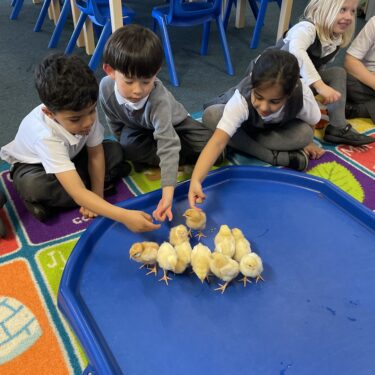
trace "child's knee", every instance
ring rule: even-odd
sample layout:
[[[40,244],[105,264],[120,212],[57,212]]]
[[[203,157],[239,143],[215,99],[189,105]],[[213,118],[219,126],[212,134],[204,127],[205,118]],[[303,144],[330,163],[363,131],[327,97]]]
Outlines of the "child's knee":
[[[216,104],[208,107],[205,109],[203,114],[202,121],[207,127],[213,131],[215,130],[217,125],[222,117],[225,106],[225,105],[220,104]]]

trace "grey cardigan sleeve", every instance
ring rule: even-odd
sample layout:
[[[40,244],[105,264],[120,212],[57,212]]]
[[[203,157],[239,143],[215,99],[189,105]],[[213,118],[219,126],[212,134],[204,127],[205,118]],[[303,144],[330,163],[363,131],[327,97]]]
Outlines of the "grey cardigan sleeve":
[[[179,161],[179,154],[181,147],[180,139],[174,128],[172,120],[172,106],[167,96],[161,95],[155,97],[152,104],[150,112],[150,121],[152,122],[154,129],[154,138],[157,143],[157,154],[160,159],[161,179],[161,187],[170,186],[175,186],[177,182],[177,178]]]

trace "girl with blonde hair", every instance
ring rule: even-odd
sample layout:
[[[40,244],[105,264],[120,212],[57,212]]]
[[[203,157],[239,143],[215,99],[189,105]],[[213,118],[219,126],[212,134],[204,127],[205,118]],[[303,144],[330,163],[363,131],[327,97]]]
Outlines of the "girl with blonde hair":
[[[358,0],[311,0],[306,7],[301,21],[291,28],[282,40],[278,43],[277,47],[288,51],[296,56],[300,67],[300,73],[303,81],[312,88],[313,92],[319,94],[322,98],[322,102],[328,106],[329,123],[325,130],[324,141],[337,144],[362,145],[374,142],[374,138],[356,132],[346,120],[345,115],[346,93],[346,73],[343,67],[334,66],[326,69],[326,64],[333,61],[340,48],[346,47],[352,39],[355,28],[356,11],[358,4]]]

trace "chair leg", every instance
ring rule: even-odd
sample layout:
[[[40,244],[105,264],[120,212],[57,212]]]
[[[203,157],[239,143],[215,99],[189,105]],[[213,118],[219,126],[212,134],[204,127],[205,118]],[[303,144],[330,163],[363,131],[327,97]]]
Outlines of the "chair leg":
[[[48,11],[48,9],[51,3],[51,0],[44,0],[41,10],[34,28],[34,32],[39,32],[41,29],[46,16]]]
[[[174,86],[179,86],[179,82],[177,76],[177,74],[175,68],[174,60],[170,44],[169,38],[165,21],[163,17],[158,17],[157,20],[160,31],[164,49],[166,59],[169,70],[170,77],[171,81]]]
[[[201,47],[200,53],[201,55],[205,55],[207,54],[208,46],[208,42],[209,38],[211,21],[207,22],[205,22],[203,26],[203,31]]]
[[[227,29],[230,16],[233,3],[234,3],[234,0],[228,0],[227,2],[225,11],[223,21],[224,28],[225,30]]]
[[[257,3],[257,1],[255,0],[248,0],[250,7],[254,15],[255,19],[257,19],[258,18],[259,10]]]
[[[68,16],[71,12],[71,4],[70,0],[65,0],[58,20],[48,45],[48,48],[56,48],[60,38],[63,29],[66,22]]]
[[[96,47],[88,65],[91,70],[95,71],[101,59],[104,47],[106,42],[111,34],[112,30],[111,22],[109,19],[103,28],[97,43]]]
[[[14,4],[12,11],[10,15],[10,20],[16,20],[23,5],[23,1],[25,0],[16,0],[11,4]]]
[[[264,21],[266,11],[268,3],[268,0],[262,0],[260,6],[258,17],[257,17],[255,26],[253,34],[250,45],[250,48],[254,49],[257,48],[259,41],[260,36]]]
[[[75,28],[69,41],[67,46],[65,50],[65,54],[71,54],[74,49],[79,36],[87,17],[88,16],[83,13],[81,13]]]
[[[217,27],[221,41],[222,46],[223,48],[227,72],[230,75],[234,75],[234,70],[232,64],[228,46],[224,28],[223,23],[220,17],[220,16],[216,18],[216,21]]]

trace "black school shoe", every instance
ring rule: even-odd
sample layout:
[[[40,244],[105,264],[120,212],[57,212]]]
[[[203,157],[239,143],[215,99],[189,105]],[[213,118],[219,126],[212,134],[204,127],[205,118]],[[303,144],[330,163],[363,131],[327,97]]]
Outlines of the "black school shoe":
[[[324,140],[336,144],[346,144],[354,146],[358,146],[368,144],[375,142],[375,138],[359,133],[353,130],[351,125],[349,124],[346,125],[345,128],[337,128],[329,124],[325,130]]]
[[[52,210],[43,205],[39,203],[32,203],[27,201],[23,201],[24,204],[28,211],[38,220],[42,222],[46,221],[49,217],[51,217],[53,213]]]
[[[307,169],[309,160],[307,154],[302,150],[297,150],[293,151],[289,151],[289,163],[286,167],[299,171],[304,171]]]

